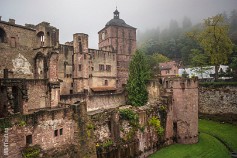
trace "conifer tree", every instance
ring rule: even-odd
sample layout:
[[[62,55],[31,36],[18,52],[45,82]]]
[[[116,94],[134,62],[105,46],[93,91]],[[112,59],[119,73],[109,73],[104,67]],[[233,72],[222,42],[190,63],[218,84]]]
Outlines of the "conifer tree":
[[[129,104],[133,105],[134,106],[142,106],[147,102],[148,98],[148,94],[146,86],[146,84],[150,76],[150,72],[148,64],[146,57],[143,52],[142,52],[139,50],[137,50],[130,63],[129,68],[129,77],[127,85],[128,97]]]

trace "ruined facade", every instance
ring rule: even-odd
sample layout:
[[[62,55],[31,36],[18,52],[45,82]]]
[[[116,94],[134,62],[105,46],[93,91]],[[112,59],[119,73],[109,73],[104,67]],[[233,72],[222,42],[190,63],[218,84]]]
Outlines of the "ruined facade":
[[[126,93],[123,88],[127,81],[129,63],[136,48],[136,29],[128,25],[119,17],[119,13],[116,8],[114,16],[99,33],[99,50],[88,48],[88,35],[83,33],[74,33],[73,41],[59,44],[59,30],[45,21],[37,25],[27,24],[23,26],[15,24],[15,20],[11,19],[7,22],[0,20],[0,128],[2,132],[0,136],[2,142],[0,146],[0,155],[7,157],[21,157],[23,149],[36,145],[40,146],[41,157],[51,156],[82,157],[96,157],[96,145],[111,140],[116,147],[105,153],[118,153],[113,157],[122,157],[127,151],[131,157],[136,157],[142,154],[146,156],[155,151],[164,144],[171,144],[175,141],[179,143],[197,143],[197,97],[196,93],[197,83],[193,81],[173,80],[168,81],[151,80],[147,86],[149,93],[149,102],[147,106],[139,108],[127,108],[134,110],[139,117],[135,127],[126,120],[122,119],[119,114],[126,102]],[[153,117],[163,120],[161,124],[165,128],[164,135],[159,137],[156,130],[148,122]],[[98,150],[97,157],[103,157],[102,149]],[[195,97],[191,99],[187,97],[190,92]]]

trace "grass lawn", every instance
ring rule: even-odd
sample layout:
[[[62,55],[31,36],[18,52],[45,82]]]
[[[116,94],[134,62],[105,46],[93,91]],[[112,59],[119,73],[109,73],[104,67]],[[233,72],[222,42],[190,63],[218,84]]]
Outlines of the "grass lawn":
[[[232,150],[236,151],[237,149],[237,126],[232,125],[228,124],[223,124],[216,122],[205,120],[199,120],[199,130],[201,133],[199,138],[199,142],[196,144],[191,145],[175,144],[168,147],[166,147],[160,150],[151,156],[149,157],[152,158],[160,158],[158,157],[165,158],[213,158],[226,158],[230,157],[230,154],[228,150],[220,141],[215,138],[216,137],[217,137],[226,143]],[[214,135],[215,137],[212,136],[210,135]]]
[[[226,143],[233,151],[237,151],[237,126],[229,124],[224,124],[212,121],[204,120],[199,120],[199,130],[200,132],[204,132],[209,133],[217,137]]]
[[[207,134],[201,133],[199,139],[199,143],[191,145],[186,145],[178,144],[172,145],[168,147],[162,149],[157,152],[151,156],[149,157],[152,158],[198,158],[226,158],[230,157],[229,153],[226,147],[220,142],[215,138]]]

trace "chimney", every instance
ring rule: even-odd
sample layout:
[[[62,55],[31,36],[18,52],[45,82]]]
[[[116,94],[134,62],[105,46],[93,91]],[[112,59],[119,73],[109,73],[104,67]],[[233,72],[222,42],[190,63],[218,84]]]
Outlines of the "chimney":
[[[0,22],[2,17],[3,16],[0,16]]]
[[[8,69],[5,68],[4,71],[4,78],[7,79],[8,77]]]
[[[9,23],[14,24],[15,24],[15,19],[9,19]]]

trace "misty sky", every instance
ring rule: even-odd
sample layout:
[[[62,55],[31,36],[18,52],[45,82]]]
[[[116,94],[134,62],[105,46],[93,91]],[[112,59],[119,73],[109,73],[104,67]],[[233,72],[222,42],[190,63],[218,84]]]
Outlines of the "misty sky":
[[[117,6],[120,13],[120,18],[124,19],[126,23],[137,28],[140,31],[144,31],[147,29],[159,27],[162,28],[168,27],[170,20],[174,19],[178,21],[182,21],[183,17],[186,16],[190,18],[193,23],[201,22],[205,18],[216,15],[217,13],[221,13],[225,11],[228,13],[232,10],[237,8],[237,0],[0,0],[0,15],[3,21],[8,21],[9,17],[15,19],[17,24],[23,25],[26,23],[37,24],[43,21],[47,21],[60,30],[60,43],[64,43],[67,41],[72,41],[72,37],[74,33],[82,32],[83,33],[89,34],[89,48],[97,48],[98,38],[98,31],[102,29],[109,20],[113,18],[113,12]]]

